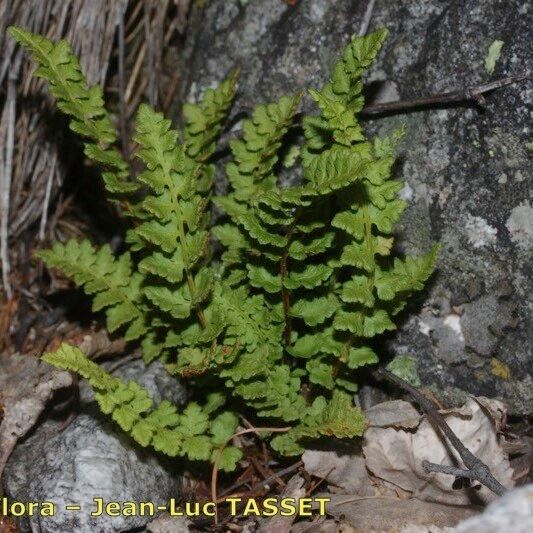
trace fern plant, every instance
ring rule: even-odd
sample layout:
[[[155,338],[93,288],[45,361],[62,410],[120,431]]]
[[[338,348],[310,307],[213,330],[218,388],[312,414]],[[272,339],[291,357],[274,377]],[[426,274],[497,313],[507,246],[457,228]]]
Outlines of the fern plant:
[[[49,268],[58,268],[93,297],[93,310],[105,312],[109,332],[121,331],[128,341],[139,342],[146,364],[159,358],[170,372],[189,380],[193,396],[203,401],[189,403],[182,412],[165,401],[154,408],[146,392],[135,383],[125,383],[109,375],[75,348],[66,346],[43,357],[48,363],[76,372],[91,381],[99,406],[141,445],[196,460],[209,460],[223,447],[220,466],[231,471],[241,457],[240,449],[224,446],[238,424],[236,407],[292,429],[271,439],[272,448],[285,455],[301,454],[307,441],[323,437],[353,438],[364,431],[364,417],[352,398],[358,387],[358,368],[378,362],[372,338],[395,328],[394,320],[413,291],[421,290],[434,269],[437,246],[421,257],[400,257],[394,252],[392,231],[406,205],[397,195],[403,185],[391,177],[395,148],[403,133],[399,130],[384,138],[367,139],[357,118],[364,105],[362,75],[377,55],[387,34],[386,29],[352,39],[334,66],[331,78],[321,89],[308,91],[318,106],[319,114],[303,117],[303,141],[288,147],[287,135],[295,122],[302,94],[283,96],[276,102],[257,106],[250,118],[242,122],[242,137],[230,141],[231,159],[224,168],[231,188],[225,196],[212,197],[215,168],[211,159],[236,92],[237,71],[215,88],[207,90],[199,104],[184,104],[184,127],[175,131],[168,120],[147,105],[139,106],[135,127],[136,154],[145,168],[134,180],[115,145],[117,138],[98,87],[88,87],[67,42],[55,43],[19,28],[10,28],[12,36],[30,52],[39,66],[35,74],[47,80],[61,110],[71,118],[71,128],[85,139],[85,155],[102,166],[105,185],[111,197],[132,222],[125,238],[130,251],[115,256],[108,245],[96,250],[88,241],[60,243],[38,254]],[[278,180],[284,149],[293,161],[299,157],[304,175],[300,185],[281,188]],[[220,222],[211,224],[211,201],[227,215]]]

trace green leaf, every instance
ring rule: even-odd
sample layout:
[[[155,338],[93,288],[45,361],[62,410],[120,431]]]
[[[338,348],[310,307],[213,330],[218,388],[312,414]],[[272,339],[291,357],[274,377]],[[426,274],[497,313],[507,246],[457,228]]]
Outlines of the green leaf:
[[[320,435],[333,436],[340,438],[353,438],[362,434],[365,428],[365,424],[363,415],[360,409],[354,406],[351,395],[342,392],[334,389],[332,398],[327,404],[322,413],[318,424],[310,430],[306,430],[307,434],[311,435],[315,432]]]
[[[291,316],[297,317],[303,319],[306,324],[310,326],[315,326],[323,323],[326,319],[331,317],[337,310],[339,306],[338,298],[331,294],[326,297],[318,297],[307,299],[302,299],[298,300],[291,305]]]
[[[363,240],[365,228],[363,212],[360,209],[359,211],[355,213],[351,211],[345,211],[337,213],[333,219],[331,224],[335,227],[343,230],[358,240]]]
[[[346,147],[340,146],[334,146],[311,159],[309,163],[304,169],[306,179],[310,181],[317,189],[320,193],[325,193],[343,188],[363,178],[368,162],[357,153]]]
[[[389,371],[408,382],[415,387],[420,387],[421,381],[417,371],[417,367],[416,358],[408,355],[398,355],[386,367]]]
[[[336,314],[334,321],[334,329],[351,331],[354,335],[369,338],[382,333],[387,330],[392,330],[396,328],[395,324],[391,321],[386,311],[379,308],[369,316],[361,312],[351,312],[341,311]]]
[[[434,245],[428,253],[422,256],[414,257],[407,257],[403,260],[395,258],[393,267],[385,270],[378,269],[376,276],[375,283],[378,297],[382,300],[389,301],[395,298],[396,294],[403,292],[415,291],[423,289],[424,283],[431,275],[434,270],[439,249],[439,245]]]
[[[225,412],[215,418],[211,423],[210,431],[212,435],[212,441],[215,446],[224,446],[233,435],[235,433],[238,423],[238,418],[233,413]]]
[[[227,79],[214,88],[209,88],[205,91],[201,102],[197,104],[185,103],[183,110],[185,121],[184,135],[187,154],[196,160],[202,162],[208,159],[213,153],[216,147],[215,143],[221,131],[222,125],[232,105],[235,93],[238,76],[238,70],[234,70]]]
[[[222,452],[219,460],[218,467],[222,470],[226,472],[230,472],[235,470],[239,461],[243,458],[243,452],[238,448],[234,446],[227,446]],[[218,451],[214,451],[211,458],[213,462],[217,456]]]
[[[156,220],[151,220],[141,224],[135,229],[136,233],[151,243],[160,246],[165,253],[174,253],[177,247],[178,230],[175,224],[171,222],[164,224],[161,223]]]
[[[185,455],[191,460],[207,461],[211,456],[212,446],[208,436],[204,435],[195,435],[184,439],[182,443],[181,455]]]
[[[147,256],[140,261],[138,265],[139,271],[148,274],[152,274],[167,280],[172,283],[179,283],[183,278],[183,272],[185,267],[181,253],[181,249],[177,248],[171,256],[167,256],[160,252],[155,252]]]
[[[128,253],[116,258],[112,253],[108,244],[97,250],[86,240],[82,241],[69,240],[66,245],[56,243],[52,249],[38,252],[37,256],[43,260],[48,267],[60,269],[64,274],[73,279],[76,284],[82,287],[86,293],[94,296],[93,307],[95,311],[105,309],[109,330],[114,331],[123,325],[136,322],[136,332],[141,336],[145,330],[142,319],[144,308],[141,302],[141,296],[140,285],[142,281],[142,276],[132,272],[131,258]],[[134,336],[133,330],[129,336]]]
[[[309,373],[309,378],[311,382],[320,385],[325,388],[331,390],[336,386],[333,377],[333,365],[325,363],[319,359],[310,359],[306,364],[306,368]]]
[[[397,329],[395,325],[390,319],[386,311],[384,310],[376,310],[372,315],[364,317],[363,334],[364,337],[372,337],[376,335],[380,334],[387,330],[392,330]]]
[[[22,46],[28,50],[39,66],[34,75],[45,79],[49,84],[49,90],[56,99],[58,108],[71,118],[70,128],[88,140],[85,144],[85,154],[96,162],[102,164],[107,170],[104,181],[109,193],[130,193],[137,187],[126,180],[129,172],[127,164],[112,145],[117,141],[117,136],[109,115],[104,106],[102,88],[98,85],[89,87],[83,74],[78,60],[65,40],[55,43],[40,35],[34,34],[20,27],[11,26],[8,30],[12,37]]]
[[[292,258],[299,260],[306,260],[304,259],[326,252],[332,245],[336,234],[329,232],[321,236],[304,242],[297,240],[291,242],[288,249],[288,255]]]
[[[186,299],[180,292],[171,290],[165,287],[146,287],[143,292],[149,300],[158,308],[171,314],[175,318],[180,319],[188,317],[191,311],[191,301]]]
[[[352,279],[343,284],[341,296],[342,301],[348,303],[360,303],[367,307],[373,307],[375,299],[372,293],[372,287],[371,280],[365,276],[356,276],[358,275],[352,277]]]
[[[239,228],[231,224],[225,224],[223,225],[215,226],[212,231],[213,235],[227,248],[246,249],[249,247],[249,242],[239,229]]]
[[[296,340],[292,346],[288,346],[287,349],[288,352],[295,357],[303,358],[307,359],[319,353],[320,349],[320,344],[322,339],[320,335],[304,335]]]
[[[311,289],[319,285],[328,279],[331,275],[333,271],[329,266],[323,265],[315,265],[311,264],[300,271],[291,271],[288,277],[283,279],[283,285],[289,289],[296,289],[300,287],[304,287],[308,289]]]
[[[255,266],[247,263],[246,267],[248,271],[248,277],[251,285],[264,290],[269,293],[276,293],[281,291],[282,285],[282,280],[280,276],[270,274],[266,268],[261,266]]]
[[[273,449],[279,453],[286,456],[296,456],[301,455],[305,452],[305,448],[297,443],[297,439],[295,437],[293,433],[289,432],[284,434],[275,436],[270,443]]]
[[[287,245],[287,241],[286,237],[274,234],[266,230],[261,224],[257,217],[249,213],[239,217],[238,222],[242,225],[249,235],[263,245],[270,245],[282,248]]]
[[[493,74],[494,72],[496,63],[499,59],[501,54],[501,50],[504,44],[504,42],[500,40],[494,40],[489,47],[487,55],[484,63],[485,69],[488,74]]]
[[[353,243],[344,246],[340,260],[341,263],[345,265],[351,265],[364,270],[367,272],[372,272],[375,267],[375,262],[373,252],[366,244]]]
[[[347,366],[352,369],[358,368],[365,365],[374,364],[378,362],[378,357],[372,349],[368,347],[365,346],[357,348],[350,348],[348,355]]]

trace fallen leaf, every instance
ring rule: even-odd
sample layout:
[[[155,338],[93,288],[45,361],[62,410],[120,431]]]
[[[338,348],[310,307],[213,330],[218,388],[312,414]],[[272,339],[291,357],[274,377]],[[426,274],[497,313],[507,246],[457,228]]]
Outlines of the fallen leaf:
[[[149,533],[189,533],[191,522],[185,516],[171,516],[167,514],[162,514],[147,524],[146,529]]]
[[[306,471],[310,474],[320,478],[326,478],[331,492],[339,492],[354,494],[362,496],[374,495],[374,491],[366,468],[360,445],[354,443],[348,446],[344,446],[343,443],[336,443],[334,449],[322,450],[307,450],[302,457]]]
[[[421,419],[420,413],[408,402],[401,400],[393,400],[375,405],[365,410],[365,416],[368,427],[399,427],[407,429],[413,429],[417,427]]]
[[[271,518],[264,518],[260,519],[257,533],[289,533],[293,523],[297,517],[296,515],[284,516],[278,514]],[[287,483],[280,496],[280,499],[287,498],[295,498],[297,501],[305,495],[304,480],[299,474],[295,474]]]
[[[18,528],[12,518],[8,517],[6,517],[0,514],[0,533],[20,533],[20,529]]]
[[[405,428],[377,427],[369,427],[364,436],[363,452],[366,460],[366,465],[373,475],[396,487],[409,492],[422,500],[458,505],[468,505],[473,502],[485,504],[497,497],[487,487],[480,487],[478,491],[471,487],[454,489],[454,476],[437,473],[426,473],[422,465],[423,460],[438,464],[463,466],[458,455],[440,433],[436,431],[431,423],[424,417],[414,432],[409,425]],[[493,416],[501,418],[505,417],[505,407],[500,401],[485,399],[470,399],[462,408],[442,412],[451,428],[468,449],[488,466],[495,478],[506,487],[513,487],[513,472],[496,430],[499,421],[494,421]],[[385,411],[389,411],[390,406],[384,406]],[[487,416],[487,409],[493,414]],[[483,403],[483,409],[479,402]]]
[[[350,526],[344,527],[341,529],[337,521],[330,519],[325,519],[325,517],[321,517],[317,520],[312,522],[300,522],[295,524],[291,529],[291,533],[355,533],[355,529]]]
[[[479,513],[479,509],[472,507],[446,505],[441,503],[427,502],[416,499],[403,500],[390,498],[362,498],[339,494],[331,496],[331,501],[325,506],[328,514],[353,526],[355,531],[361,532],[374,531],[384,532],[413,531],[437,531],[441,528],[453,527],[460,522]]]
[[[58,370],[34,357],[20,354],[0,355],[0,402],[3,406],[4,416],[0,426],[0,479],[7,461],[18,440],[26,434],[33,426],[44,409],[46,404],[56,390],[72,386],[73,379],[70,373]]]

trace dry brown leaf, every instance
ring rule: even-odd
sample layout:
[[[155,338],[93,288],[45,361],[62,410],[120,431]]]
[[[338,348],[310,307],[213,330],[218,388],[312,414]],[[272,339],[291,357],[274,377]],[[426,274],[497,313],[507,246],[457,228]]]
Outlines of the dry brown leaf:
[[[389,484],[410,492],[418,499],[457,505],[468,505],[474,502],[485,503],[497,498],[488,488],[482,487],[477,490],[471,488],[455,489],[452,486],[455,480],[453,476],[437,473],[426,473],[421,464],[425,459],[431,463],[463,466],[456,452],[426,418],[422,418],[416,431],[409,429],[385,427],[369,427],[365,433],[365,441],[363,447],[367,468],[375,475]],[[485,399],[481,400],[485,408],[480,407],[480,400],[471,399],[461,408],[443,412],[448,424],[469,450],[486,464],[498,481],[507,487],[513,487],[512,472],[507,455],[503,450],[495,428],[499,422],[493,420],[493,416],[505,417],[505,407],[500,401]],[[384,409],[388,411],[390,407],[385,405]],[[487,410],[493,414],[487,416]]]
[[[293,523],[297,515],[285,516],[279,514],[269,519],[264,518],[260,519],[257,531],[259,533],[289,533]],[[290,479],[280,495],[280,498],[294,498],[298,500],[305,496],[304,480],[298,473]]]
[[[420,413],[415,409],[411,403],[401,400],[394,400],[375,405],[365,410],[365,416],[368,427],[399,427],[407,429],[413,429],[417,427],[421,418]]]
[[[73,379],[70,373],[56,369],[34,357],[20,354],[0,355],[0,398],[4,411],[4,417],[0,427],[0,479],[8,458],[15,446],[18,439],[24,436],[33,426],[44,409],[47,402],[52,396],[55,390],[72,386]]]
[[[89,357],[94,360],[114,354],[123,353],[126,349],[127,343],[123,338],[111,339],[106,330],[99,330],[86,335],[85,334],[78,347]]]
[[[374,490],[365,466],[365,462],[360,445],[356,444],[349,446],[342,446],[340,443],[335,449],[327,450],[307,450],[302,457],[306,471],[310,474],[322,478],[326,478],[331,492],[341,492],[364,496],[374,495]]]
[[[0,533],[20,533],[20,529],[18,528],[12,518],[8,517],[6,517],[0,514]]]
[[[432,502],[427,502],[416,499],[403,500],[388,498],[362,498],[338,494],[331,496],[331,502],[325,506],[329,515],[342,520],[353,527],[354,531],[360,532],[437,531],[441,528],[446,528],[454,526],[461,521],[479,513],[477,508],[462,506],[453,506]]]
[[[175,516],[173,517],[165,513],[152,520],[147,526],[147,531],[150,533],[188,533],[190,530],[191,521],[183,516]]]
[[[300,522],[294,525],[291,530],[291,533],[353,533],[355,530],[349,526],[347,528],[341,529],[339,524],[335,520],[329,519],[325,519],[325,517],[321,517],[317,520],[312,522]]]

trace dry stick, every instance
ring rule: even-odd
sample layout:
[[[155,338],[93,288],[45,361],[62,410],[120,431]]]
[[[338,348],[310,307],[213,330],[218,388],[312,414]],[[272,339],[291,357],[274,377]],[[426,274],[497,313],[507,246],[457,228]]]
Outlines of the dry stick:
[[[119,6],[118,35],[119,52],[118,57],[119,85],[119,104],[120,126],[121,142],[124,159],[129,162],[129,149],[127,135],[127,116],[125,94],[125,42],[124,19],[127,3],[127,2]]]
[[[484,84],[464,89],[448,92],[435,94],[435,95],[410,100],[370,105],[365,107],[361,112],[361,116],[366,117],[387,113],[402,112],[446,104],[475,103],[481,106],[485,104],[484,94],[511,84],[518,83],[532,77],[531,72],[527,72],[526,74],[508,77]]]
[[[44,241],[45,237],[45,233],[48,216],[48,211],[52,186],[54,180],[56,168],[57,158],[57,150],[53,152],[51,165],[46,187],[39,229],[38,237],[40,241]]]
[[[212,501],[216,503],[217,501],[217,489],[218,467],[222,454],[222,453],[230,441],[234,438],[245,434],[254,433],[258,434],[261,432],[283,433],[289,431],[291,427],[263,427],[259,428],[251,428],[239,431],[230,436],[224,444],[218,451],[213,465],[211,481],[211,489]],[[218,507],[215,508],[215,523],[218,523]]]
[[[400,113],[412,111],[416,111],[441,105],[468,104],[475,103],[482,107],[485,103],[484,95],[488,93],[506,86],[533,78],[530,71],[524,74],[500,79],[486,84],[444,93],[439,93],[426,97],[410,100],[368,105],[361,110],[360,115],[363,118],[370,118],[384,114]],[[250,110],[245,108],[240,110],[234,115],[249,114]],[[226,145],[221,148],[221,152],[229,148]]]
[[[0,158],[3,162],[0,179],[0,205],[1,209],[0,222],[0,258],[2,270],[2,280],[5,293],[8,299],[12,297],[12,291],[9,278],[10,269],[8,249],[9,221],[9,210],[11,183],[13,168],[14,144],[14,135],[16,116],[16,70],[8,79],[8,85],[5,116],[7,125],[5,152],[3,146],[0,146],[0,151],[4,152]]]
[[[435,404],[407,382],[394,374],[384,369],[380,369],[374,373],[376,377],[383,378],[408,392],[426,413],[431,420],[436,424],[458,453],[467,469],[457,468],[445,465],[436,464],[425,461],[422,463],[426,472],[435,472],[444,473],[471,479],[478,481],[487,487],[500,497],[508,490],[495,479],[487,465],[469,451],[453,431],[447,423],[444,417],[438,410]]]
[[[362,36],[366,34],[368,30],[372,16],[372,15],[376,0],[369,0],[359,31],[358,36]]]
[[[276,472],[272,475],[262,481],[258,484],[253,486],[249,492],[254,493],[260,490],[269,486],[276,478],[280,478],[283,476],[293,472],[297,470],[305,464],[300,460],[292,465]]]
[[[274,473],[257,484],[252,486],[246,494],[250,496],[269,486],[273,482],[278,478],[282,477],[297,470],[304,465],[303,461],[301,460],[289,466]],[[231,486],[223,491],[219,496],[224,496],[231,493],[232,491],[246,483],[251,480],[247,479],[236,483]]]

